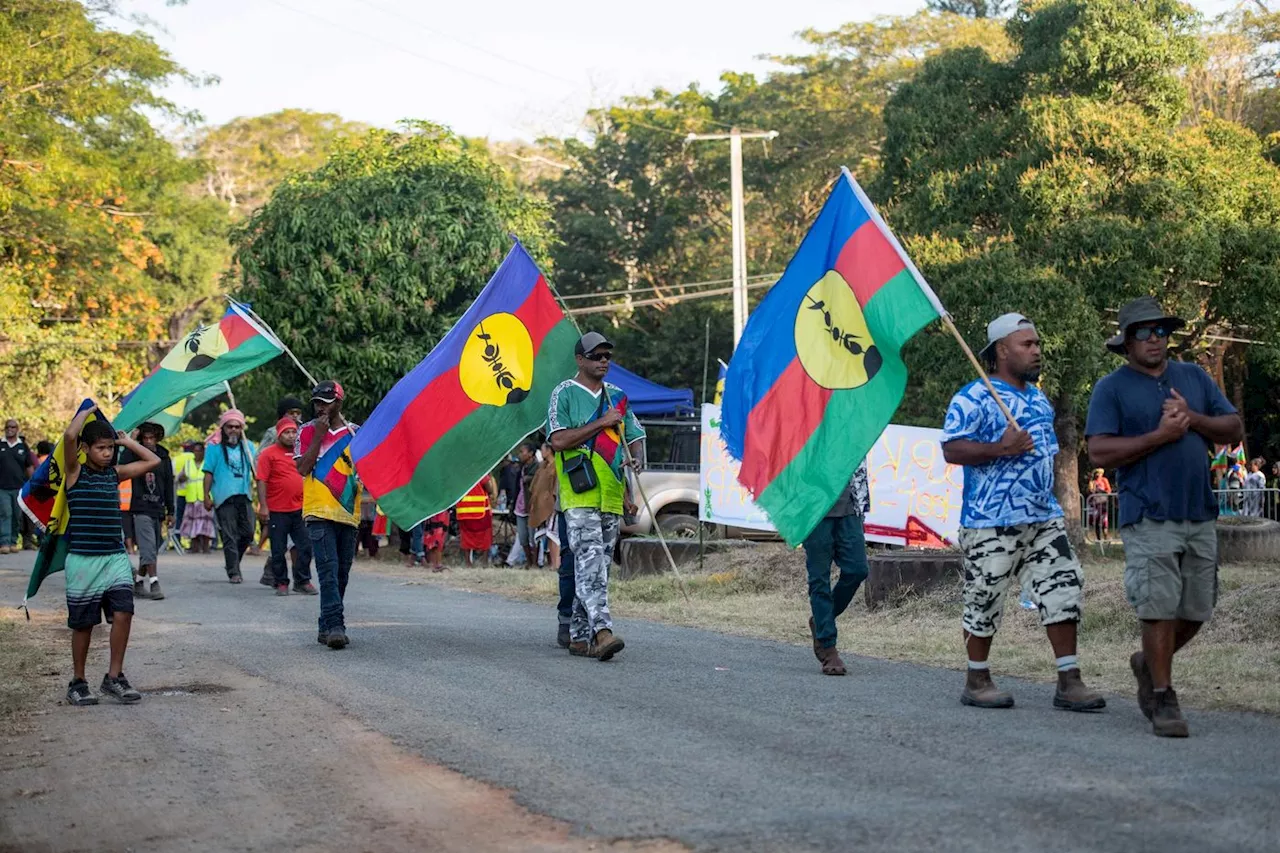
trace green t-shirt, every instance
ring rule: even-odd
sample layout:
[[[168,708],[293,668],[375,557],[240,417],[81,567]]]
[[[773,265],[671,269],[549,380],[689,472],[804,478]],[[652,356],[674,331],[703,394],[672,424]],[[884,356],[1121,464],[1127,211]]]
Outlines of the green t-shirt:
[[[623,512],[624,485],[623,470],[625,454],[614,428],[598,434],[593,451],[587,450],[594,445],[590,440],[580,449],[565,450],[556,454],[556,467],[560,488],[559,495],[560,509],[591,508],[619,515]],[[625,414],[623,428],[625,444],[630,444],[646,435],[627,405],[624,393],[615,386],[605,383],[608,399],[602,400],[601,392],[592,392],[574,379],[563,382],[554,389],[550,399],[548,417],[548,433],[581,427],[597,419],[612,405],[622,408]],[[585,493],[574,493],[564,472],[564,460],[589,452],[596,473],[597,487]],[[606,458],[610,438],[619,445],[611,460]]]

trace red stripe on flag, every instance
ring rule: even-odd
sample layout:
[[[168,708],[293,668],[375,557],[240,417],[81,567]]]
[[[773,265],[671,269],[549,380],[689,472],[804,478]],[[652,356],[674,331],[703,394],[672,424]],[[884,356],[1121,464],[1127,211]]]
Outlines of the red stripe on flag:
[[[740,482],[758,495],[791,463],[821,422],[832,393],[830,389],[823,388],[812,381],[796,357],[749,414],[745,437],[745,453],[739,477]]]
[[[842,248],[834,266],[851,287],[860,305],[865,306],[880,287],[904,269],[905,265],[891,243],[872,221],[867,221],[853,233]]]
[[[458,365],[454,364],[440,374],[420,391],[405,408],[397,424],[390,430],[385,439],[365,455],[360,464],[362,478],[374,494],[383,495],[409,484],[420,461],[440,438],[481,407],[464,392],[460,383]],[[526,327],[533,343],[533,355],[535,362],[543,339],[565,316],[541,276],[526,301],[512,312]],[[546,405],[545,401],[528,400],[523,404]],[[499,455],[507,448],[498,448],[494,452]]]
[[[226,341],[228,350],[233,350],[249,339],[258,334],[257,330],[234,310],[229,310],[220,321],[220,331]]]

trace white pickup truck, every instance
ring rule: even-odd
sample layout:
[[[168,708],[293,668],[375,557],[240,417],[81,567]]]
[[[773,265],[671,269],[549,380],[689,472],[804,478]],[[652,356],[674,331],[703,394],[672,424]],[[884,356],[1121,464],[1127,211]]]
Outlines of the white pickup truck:
[[[654,514],[664,533],[673,538],[699,538],[699,523],[698,517],[700,478],[700,420],[696,418],[655,418],[641,420],[647,435],[645,446],[645,460],[639,479],[653,513],[649,513],[637,493],[633,496],[640,510],[634,524],[625,525],[622,532],[633,535],[644,535],[652,532]],[[724,531],[720,525],[704,525],[707,537],[724,536]]]

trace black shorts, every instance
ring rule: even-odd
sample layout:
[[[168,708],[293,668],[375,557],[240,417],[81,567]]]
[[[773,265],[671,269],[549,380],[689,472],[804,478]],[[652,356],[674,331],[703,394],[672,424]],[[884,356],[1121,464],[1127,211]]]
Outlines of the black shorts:
[[[97,556],[68,555],[65,570],[67,589],[68,627],[74,630],[90,629],[100,623],[105,615],[107,623],[112,623],[114,613],[134,613],[132,570],[128,557],[122,553]]]

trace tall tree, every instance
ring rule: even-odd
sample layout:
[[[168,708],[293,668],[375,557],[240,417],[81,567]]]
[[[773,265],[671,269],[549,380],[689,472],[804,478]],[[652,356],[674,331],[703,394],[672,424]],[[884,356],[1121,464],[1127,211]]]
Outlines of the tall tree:
[[[339,378],[347,390],[349,411],[357,418],[368,412],[445,334],[485,284],[510,246],[509,234],[516,233],[535,256],[546,255],[545,209],[522,193],[482,149],[436,126],[419,122],[397,132],[374,130],[355,141],[339,141],[325,164],[311,172],[291,175],[277,188],[271,198],[238,229],[239,297],[249,302],[316,376]],[[254,378],[257,383],[274,378],[276,388],[296,388],[300,382],[293,366],[279,359]]]
[[[1183,126],[1187,103],[1180,71],[1200,61],[1196,16],[1187,6],[1168,0],[1056,0],[1024,4],[1007,25],[1017,54],[1001,63],[975,50],[948,51],[928,61],[919,77],[902,87],[887,106],[884,169],[875,193],[962,329],[977,343],[985,323],[997,314],[1016,309],[1038,321],[1046,350],[1045,388],[1058,411],[1058,489],[1065,508],[1079,505],[1080,420],[1093,380],[1118,363],[1101,347],[1121,302],[1150,293],[1191,323],[1175,347],[1193,357],[1208,348],[1214,335],[1246,326],[1265,338],[1280,330],[1280,173],[1264,156],[1261,140],[1245,127],[1218,119]],[[937,334],[918,337],[907,355],[923,380],[904,411],[922,422],[938,423],[950,392],[969,377],[951,342]]]

